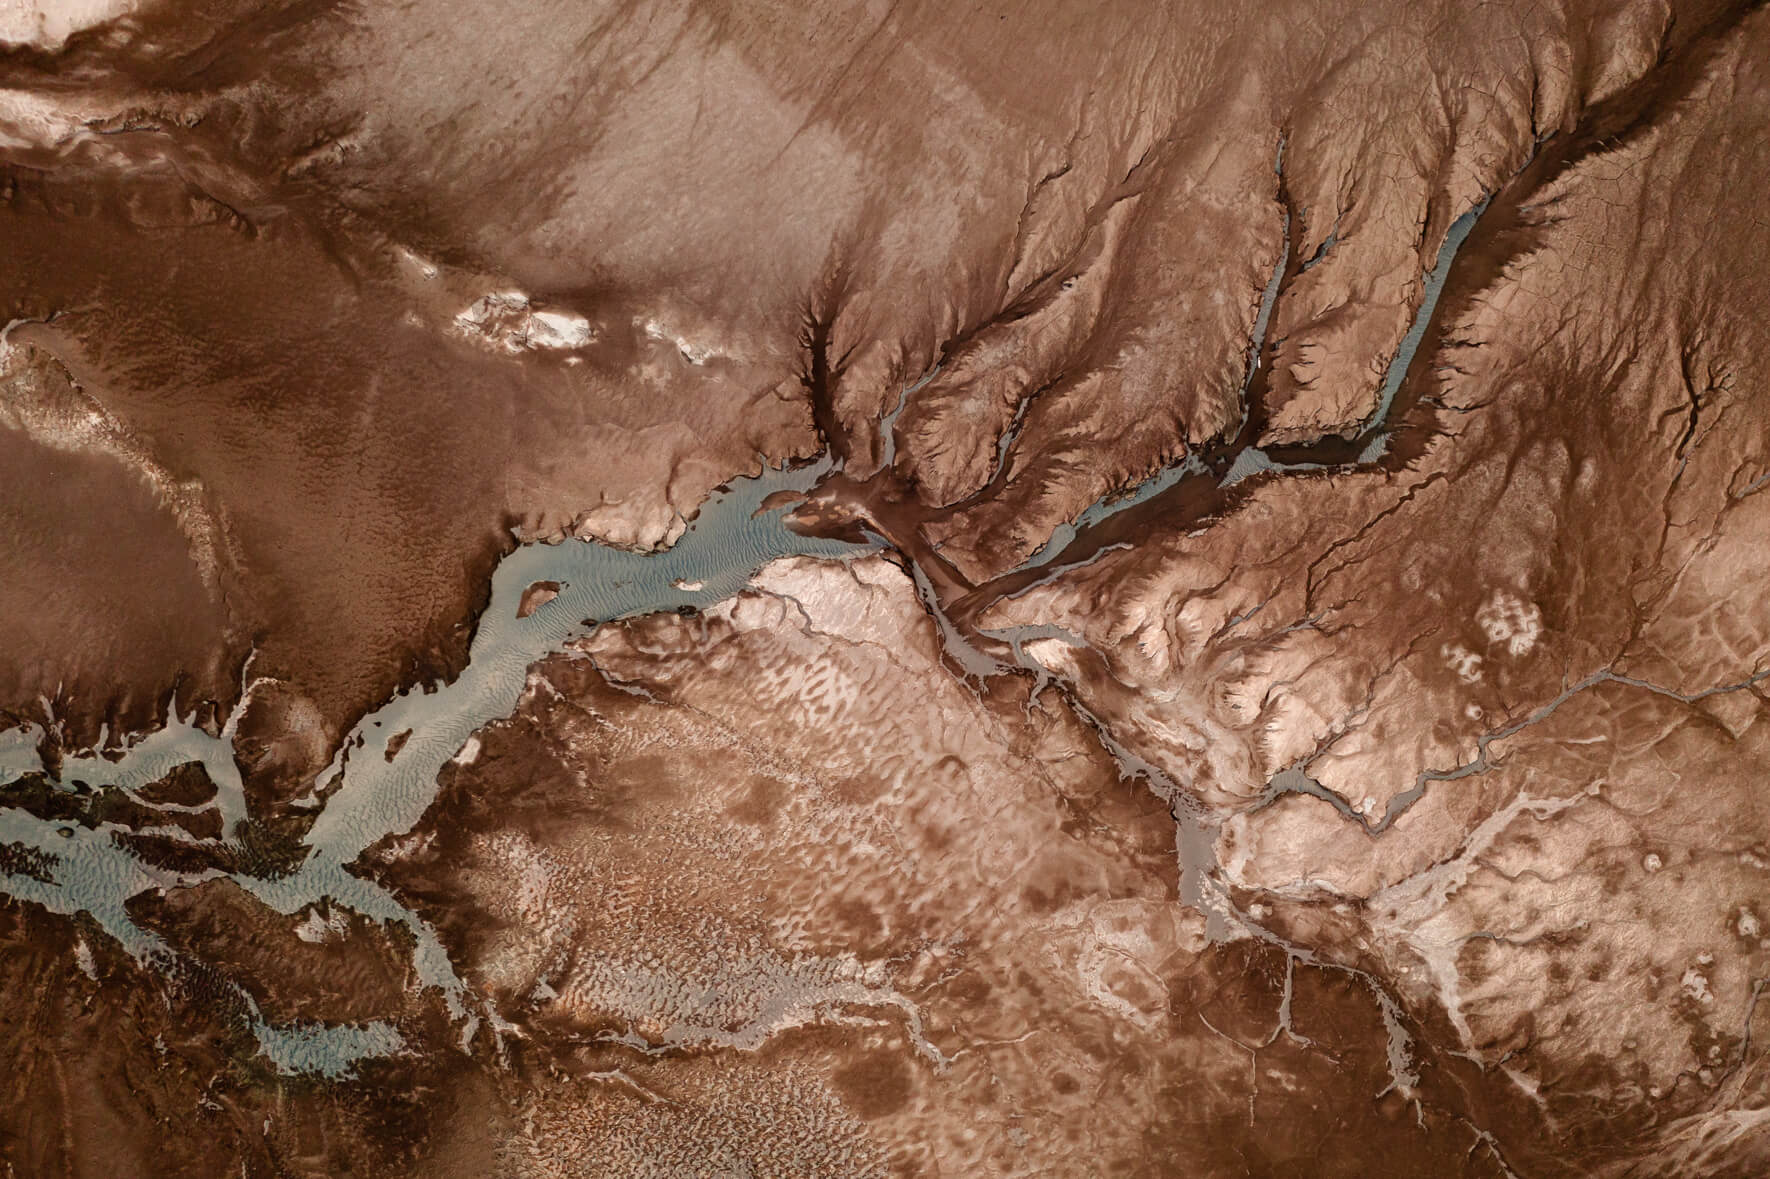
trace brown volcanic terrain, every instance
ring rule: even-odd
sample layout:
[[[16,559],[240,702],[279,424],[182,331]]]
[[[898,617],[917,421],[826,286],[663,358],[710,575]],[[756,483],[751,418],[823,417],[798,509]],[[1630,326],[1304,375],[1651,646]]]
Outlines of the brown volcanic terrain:
[[[1770,725],[1770,402],[1770,13],[1751,3],[1121,5],[81,2],[0,11],[0,326],[0,963],[11,1079],[0,1156],[13,1175],[610,1175],[1759,1176],[1770,1172]],[[493,570],[537,544],[713,553],[624,620],[575,626],[582,593],[632,581],[614,561],[500,590]],[[805,535],[857,542],[785,556],[698,509],[734,477],[822,456],[780,505]]]

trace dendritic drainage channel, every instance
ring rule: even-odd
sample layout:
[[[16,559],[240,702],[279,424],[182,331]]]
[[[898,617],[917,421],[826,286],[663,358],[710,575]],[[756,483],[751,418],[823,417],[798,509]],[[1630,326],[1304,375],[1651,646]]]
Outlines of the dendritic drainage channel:
[[[468,993],[431,926],[379,885],[347,871],[350,864],[379,840],[411,832],[437,796],[438,774],[480,728],[514,712],[531,666],[604,622],[664,611],[706,608],[743,590],[763,564],[791,555],[844,561],[873,550],[873,545],[802,535],[786,527],[785,505],[762,509],[772,495],[806,492],[831,469],[827,460],[738,479],[708,499],[676,544],[658,553],[636,553],[580,539],[521,546],[502,560],[493,575],[490,604],[478,622],[467,666],[455,681],[408,689],[359,722],[319,781],[330,787],[306,836],[306,860],[285,876],[176,871],[144,863],[114,837],[126,830],[113,823],[73,827],[14,807],[0,810],[0,844],[14,844],[36,867],[28,874],[0,871],[0,892],[60,914],[87,913],[137,961],[163,966],[175,958],[170,945],[130,920],[125,905],[140,894],[226,876],[275,910],[291,915],[321,903],[408,928],[415,940],[414,965],[422,985],[441,989],[469,1044],[480,1022],[467,1008]],[[132,743],[118,760],[94,756],[67,759],[55,788],[72,792],[72,781],[135,792],[183,762],[201,762],[218,788],[218,802],[228,832],[246,812],[231,740],[237,713],[217,737],[180,718]],[[248,998],[245,1006],[263,1054],[280,1070],[342,1077],[360,1060],[399,1049],[398,1031],[387,1023],[274,1025],[264,1022]],[[44,770],[35,748],[42,731],[30,726],[0,734],[0,785]],[[525,589],[538,582],[558,583],[558,595],[524,617],[518,615]]]

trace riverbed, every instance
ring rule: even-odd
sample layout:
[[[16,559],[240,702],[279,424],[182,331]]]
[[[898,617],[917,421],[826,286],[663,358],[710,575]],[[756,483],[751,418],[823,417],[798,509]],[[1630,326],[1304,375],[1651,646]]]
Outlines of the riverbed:
[[[469,1041],[479,1023],[469,995],[431,926],[385,889],[348,868],[379,840],[411,832],[436,798],[439,772],[484,725],[514,712],[531,667],[604,622],[658,612],[704,609],[740,592],[765,563],[791,555],[844,561],[874,550],[876,545],[801,535],[786,526],[787,505],[761,510],[771,495],[809,490],[831,467],[826,459],[805,466],[765,469],[713,493],[670,549],[644,554],[582,539],[520,545],[500,562],[492,578],[490,602],[477,624],[466,669],[452,682],[413,686],[361,720],[315,785],[317,814],[306,836],[307,859],[290,874],[273,878],[234,872],[230,878],[272,908],[291,915],[320,903],[405,926],[415,939],[414,966],[423,985],[440,989]],[[113,838],[117,824],[69,825],[13,808],[0,811],[0,840],[41,854],[42,878],[0,873],[0,892],[62,914],[86,912],[138,962],[169,962],[172,948],[129,918],[125,904],[143,891],[189,885],[224,873],[181,873],[146,864]],[[201,761],[215,785],[225,831],[245,817],[244,795],[231,747],[238,709],[219,734],[210,734],[176,713],[167,725],[132,742],[118,760],[98,756],[68,757],[61,770],[61,789],[76,781],[135,792],[183,762]],[[280,1070],[343,1076],[357,1060],[398,1048],[399,1034],[388,1024],[275,1026],[265,1022],[243,992],[263,1054]],[[34,747],[41,731],[29,727],[0,734],[0,783],[43,769]],[[525,617],[518,616],[525,590],[537,582],[557,582],[558,594]]]

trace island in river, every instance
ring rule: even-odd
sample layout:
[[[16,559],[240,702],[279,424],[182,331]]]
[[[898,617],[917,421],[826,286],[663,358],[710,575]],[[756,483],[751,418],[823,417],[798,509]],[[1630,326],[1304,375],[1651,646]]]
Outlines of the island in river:
[[[1770,1166],[1770,810],[1770,612],[1759,589],[1770,541],[1770,230],[1754,204],[1770,177],[1770,13],[1724,0],[1262,6],[546,3],[407,8],[251,1],[85,0],[0,13],[0,929],[7,1082],[0,1160],[21,1175],[592,1175],[1761,1176]]]

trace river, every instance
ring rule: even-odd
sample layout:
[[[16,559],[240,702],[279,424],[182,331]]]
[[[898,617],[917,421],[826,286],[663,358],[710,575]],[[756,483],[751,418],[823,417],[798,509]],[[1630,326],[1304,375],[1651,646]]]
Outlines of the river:
[[[322,902],[407,928],[415,938],[414,966],[423,985],[440,988],[469,1042],[480,1022],[464,986],[431,926],[381,886],[347,870],[364,851],[384,838],[412,831],[436,797],[439,772],[483,725],[514,712],[531,666],[607,621],[663,611],[705,608],[739,593],[764,564],[789,555],[844,560],[872,551],[877,546],[801,535],[785,525],[786,506],[760,510],[770,495],[808,490],[831,468],[828,460],[736,479],[709,498],[674,545],[657,553],[637,553],[590,541],[521,545],[500,561],[461,676],[449,683],[416,686],[393,697],[356,726],[318,782],[337,784],[324,798],[306,837],[308,858],[290,874],[275,878],[233,872],[231,879],[272,908],[291,915]],[[143,891],[196,883],[225,873],[182,873],[144,863],[112,837],[119,825],[78,826],[11,809],[0,810],[0,840],[40,853],[41,877],[0,873],[0,891],[62,914],[87,913],[138,962],[169,962],[172,947],[131,920],[125,904]],[[169,724],[132,742],[120,759],[68,757],[58,787],[70,791],[72,781],[136,791],[183,762],[201,761],[216,786],[225,831],[245,815],[244,795],[230,745],[239,710],[217,737],[178,717],[175,703]],[[281,1071],[343,1076],[357,1059],[398,1049],[401,1037],[389,1024],[272,1026],[242,991],[263,1054]],[[34,747],[41,731],[29,727],[0,734],[0,784],[43,769]],[[523,619],[517,613],[525,590],[536,582],[558,582],[559,594]],[[409,732],[389,757],[389,741]]]

